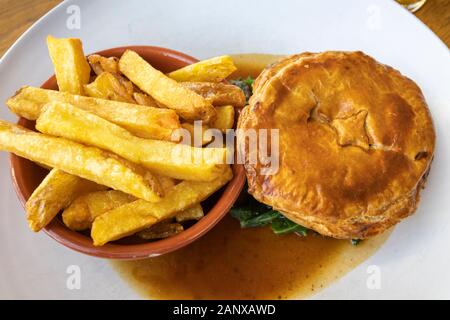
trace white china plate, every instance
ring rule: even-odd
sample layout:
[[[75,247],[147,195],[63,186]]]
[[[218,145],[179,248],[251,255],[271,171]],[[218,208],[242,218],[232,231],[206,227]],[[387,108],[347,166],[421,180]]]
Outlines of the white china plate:
[[[175,49],[199,58],[231,53],[267,53],[286,54],[307,51],[340,50],[362,50],[382,62],[397,68],[417,82],[423,90],[435,121],[437,133],[437,150],[428,183],[416,214],[399,225],[382,248],[371,258],[313,298],[361,299],[380,298],[450,298],[450,257],[447,250],[450,239],[450,144],[450,57],[448,48],[416,18],[392,0],[288,1],[236,0],[218,1],[196,0],[187,1],[167,0],[102,0],[90,1],[75,0],[63,2],[31,27],[0,60],[0,100],[4,101],[23,85],[39,85],[53,73],[44,38],[49,34],[60,37],[81,37],[86,53],[108,48],[126,45],[154,45]],[[72,251],[58,244],[43,233],[35,234],[29,231],[24,218],[24,212],[13,190],[9,170],[8,155],[0,152],[0,298],[77,299],[127,299],[140,297],[115,272],[107,261],[86,256]],[[72,265],[80,266],[82,279],[80,290],[69,290],[66,285],[68,268]],[[381,283],[380,289],[369,289],[367,282],[371,265],[375,265],[380,269]],[[81,16],[80,29],[70,29],[70,18],[79,8]],[[4,105],[0,110],[0,118],[15,122],[15,118]]]

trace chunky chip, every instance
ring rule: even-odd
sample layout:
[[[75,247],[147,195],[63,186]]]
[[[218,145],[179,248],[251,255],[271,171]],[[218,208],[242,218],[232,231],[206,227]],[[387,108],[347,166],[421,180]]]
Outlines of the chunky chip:
[[[226,148],[194,148],[190,146],[169,142],[138,138],[132,135],[124,129],[108,121],[69,104],[59,103],[49,103],[37,120],[36,127],[41,132],[70,139],[84,144],[91,145],[113,152],[130,161],[140,164],[156,173],[178,179],[202,181],[211,181],[221,174],[226,160]]]
[[[119,65],[120,71],[143,91],[168,108],[175,110],[181,117],[187,120],[201,120],[208,122],[214,119],[216,113],[214,107],[202,97],[194,92],[185,88],[159,71],[154,68],[134,51],[128,50],[120,57]]]
[[[89,82],[91,69],[86,59],[82,47],[81,40],[72,38],[58,39],[48,35],[47,40],[47,44],[50,56],[53,63],[59,89],[62,91],[80,95],[83,94],[83,86]]]
[[[46,177],[36,189],[26,203],[27,220],[31,230],[38,232],[43,228],[63,209],[70,205],[75,198],[85,193],[107,189],[105,187],[57,169],[52,169]]]
[[[178,184],[171,189],[161,201],[155,203],[139,200],[129,203],[110,211],[96,218],[92,226],[91,235],[95,246],[101,246],[108,242],[116,240],[133,234],[143,230],[159,222],[173,217],[176,213],[191,207],[199,203],[204,200],[228,182],[232,177],[232,171],[228,166],[223,175],[210,182],[184,181]]]
[[[180,128],[180,123],[177,114],[172,110],[159,108],[155,108],[108,100],[89,97],[85,97],[57,91],[31,87],[24,87],[15,94],[15,96],[9,99],[6,103],[10,110],[16,114],[29,120],[36,120],[39,116],[44,105],[50,102],[63,102],[72,104],[82,109],[93,113],[126,129],[135,135],[141,137],[162,140],[170,140],[174,130]]]
[[[147,106],[153,107],[157,107],[158,108],[163,106],[159,104],[158,103],[158,102],[148,95],[144,93],[138,92],[134,92],[133,95],[133,97],[137,104]]]
[[[22,127],[0,120],[0,149],[13,153],[19,156],[66,172],[114,189],[128,193],[151,202],[159,201],[163,193],[157,180],[147,171],[115,155],[94,147],[89,147],[66,139],[49,136],[31,131]]]
[[[182,123],[181,126],[184,129],[189,133],[190,137],[189,145],[191,145],[195,147],[200,147],[207,144],[211,142],[213,138],[212,136],[207,134],[206,131],[209,127],[205,125],[198,125],[196,126],[190,123]]]
[[[136,201],[136,198],[128,194],[115,190],[110,190],[106,191],[101,191],[88,193],[77,198],[65,209],[62,215],[63,221],[66,226],[72,230],[81,231],[91,228],[92,223],[95,218],[110,210],[114,209],[129,202]]]
[[[96,54],[92,54],[87,57],[87,59],[92,69],[95,73],[96,75],[100,75],[104,72],[108,72],[114,74],[119,74],[119,72],[118,63],[119,59],[115,57],[104,57],[100,55]]]
[[[177,222],[183,222],[193,220],[200,220],[204,215],[204,213],[201,205],[197,204],[192,207],[185,210],[177,214],[175,218]]]
[[[124,102],[132,103],[136,103],[133,97],[133,88],[131,84],[131,91],[129,85],[126,85],[126,80],[119,80],[118,76],[108,72],[102,72],[95,80],[95,81],[87,85],[84,85],[84,91],[87,95],[91,97]]]
[[[139,237],[145,240],[149,240],[162,239],[170,237],[184,231],[184,227],[178,223],[171,223],[163,221],[147,229],[141,231],[136,234]]]
[[[235,107],[244,107],[246,103],[246,98],[244,92],[238,86],[223,83],[203,82],[182,82],[181,85],[186,88],[195,92],[203,97],[213,105],[218,106],[231,105]]]
[[[108,190],[106,191],[99,191],[86,193],[74,199],[70,205],[63,212],[62,217],[65,225],[72,230],[79,231],[90,229],[94,220],[102,214],[126,204],[138,200],[134,197],[117,190]],[[200,204],[199,204],[176,214],[176,222],[183,222],[191,220],[198,220],[204,216],[202,208]],[[163,186],[164,192],[169,192],[170,188],[165,190]]]
[[[217,112],[217,116],[215,120],[211,123],[211,127],[216,128],[222,131],[222,132],[226,132],[227,129],[232,129],[234,125],[235,121],[235,111],[233,105],[229,105],[227,106],[216,107]]]
[[[238,69],[235,66],[231,57],[227,55],[215,57],[192,64],[178,70],[172,72],[168,74],[169,77],[177,81],[183,82],[187,81],[196,82],[220,82],[226,78],[235,71]]]

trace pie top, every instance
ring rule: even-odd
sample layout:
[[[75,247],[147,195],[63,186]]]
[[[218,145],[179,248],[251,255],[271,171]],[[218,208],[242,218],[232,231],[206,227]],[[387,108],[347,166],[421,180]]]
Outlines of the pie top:
[[[379,63],[372,58],[360,52],[326,52],[317,54],[307,53],[288,57],[263,71],[254,84],[254,92],[249,105],[242,112],[237,126],[241,129],[279,129],[279,170],[271,176],[263,170],[268,166],[258,159],[254,164],[249,157],[249,152],[244,152],[249,191],[256,199],[281,211],[291,220],[325,235],[341,238],[364,238],[382,232],[415,210],[420,190],[434,154],[435,136],[432,120],[421,90],[415,83],[392,68]],[[244,151],[248,150],[248,140]]]

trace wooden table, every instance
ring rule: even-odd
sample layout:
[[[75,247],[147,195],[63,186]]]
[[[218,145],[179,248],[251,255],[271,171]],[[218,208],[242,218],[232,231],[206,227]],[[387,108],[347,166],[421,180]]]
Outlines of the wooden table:
[[[62,1],[60,0],[0,0],[0,56],[2,56],[6,51],[23,32],[27,29],[39,18],[56,5]],[[416,16],[432,29],[444,42],[450,48],[450,0],[428,0],[426,4],[416,13]]]

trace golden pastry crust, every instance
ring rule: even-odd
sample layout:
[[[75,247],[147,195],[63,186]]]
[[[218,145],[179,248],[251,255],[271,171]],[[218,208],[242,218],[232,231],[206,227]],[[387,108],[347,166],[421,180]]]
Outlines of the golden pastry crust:
[[[382,232],[414,212],[434,153],[435,134],[431,117],[421,90],[415,83],[392,68],[379,63],[361,52],[326,52],[316,54],[308,53],[291,56],[273,65],[261,73],[254,85],[254,94],[239,118],[238,128],[253,129],[274,128],[279,129],[279,171],[273,175],[260,175],[261,163],[251,164],[246,153],[245,164],[250,192],[258,200],[280,210],[290,219],[321,234],[337,238],[366,238]]]

